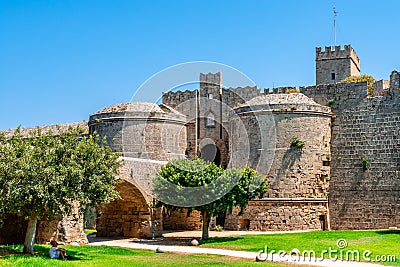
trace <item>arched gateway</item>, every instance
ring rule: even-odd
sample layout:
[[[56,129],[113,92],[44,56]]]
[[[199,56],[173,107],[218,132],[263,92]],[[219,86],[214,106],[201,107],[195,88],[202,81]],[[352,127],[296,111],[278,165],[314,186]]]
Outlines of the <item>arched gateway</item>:
[[[117,200],[113,201],[109,204],[102,207],[98,215],[96,228],[97,232],[97,236],[106,237],[131,237],[150,238],[161,235],[162,229],[162,219],[161,210],[152,207],[153,201],[152,197],[138,188],[140,188],[134,181],[134,179],[130,179],[130,175],[123,178],[129,170],[129,162],[123,166],[121,172],[121,178],[125,180],[116,186],[121,198]]]
[[[162,229],[162,216],[161,209],[153,208],[153,199],[151,195],[152,181],[159,169],[169,161],[185,157],[185,150],[187,145],[186,126],[186,118],[187,117],[164,105],[158,105],[150,103],[128,103],[114,105],[104,109],[91,116],[89,122],[89,130],[91,134],[95,132],[99,134],[100,139],[105,138],[113,150],[122,154],[123,165],[118,178],[123,181],[117,186],[121,199],[115,200],[99,209],[96,225],[97,231],[97,236],[108,237],[130,237],[149,238],[161,235]]]

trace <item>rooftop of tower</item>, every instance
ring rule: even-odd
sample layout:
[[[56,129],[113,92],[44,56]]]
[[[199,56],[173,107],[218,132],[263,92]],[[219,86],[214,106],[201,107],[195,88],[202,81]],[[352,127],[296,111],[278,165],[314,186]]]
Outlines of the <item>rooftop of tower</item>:
[[[160,113],[180,113],[169,107],[163,104],[159,105],[153,103],[147,102],[129,102],[127,103],[122,103],[114,104],[94,113],[97,114],[114,113],[129,112],[136,112],[151,113],[149,112],[155,113],[153,112]]]
[[[310,98],[305,95],[301,93],[285,93],[283,94],[275,94],[261,95],[246,102],[245,105],[254,106],[254,105],[267,104],[272,105],[281,104],[279,105],[286,104],[299,104],[316,105],[320,106],[320,105]]]
[[[301,93],[291,93],[287,94],[286,93],[282,94],[275,94],[261,95],[250,100],[245,103],[234,110],[235,114],[243,113],[260,111],[279,112],[315,112],[327,114],[331,113],[330,107],[324,106],[317,103],[312,99]]]

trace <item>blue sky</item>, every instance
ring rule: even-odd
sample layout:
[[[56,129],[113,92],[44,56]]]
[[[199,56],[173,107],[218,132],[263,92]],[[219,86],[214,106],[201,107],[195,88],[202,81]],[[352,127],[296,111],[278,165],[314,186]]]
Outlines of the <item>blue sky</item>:
[[[315,83],[315,46],[333,45],[333,5],[337,6],[338,16],[337,44],[352,44],[361,59],[361,70],[378,78],[388,78],[392,70],[400,70],[400,54],[398,50],[400,42],[399,26],[400,1],[348,1],[343,0],[277,1],[117,1],[86,0],[78,1],[2,0],[0,6],[0,129],[14,128],[20,124],[25,127],[87,120],[90,114],[111,104],[129,101],[136,89],[152,75],[175,64],[193,61],[210,61],[222,63],[233,67],[248,75],[259,87],[311,85]]]

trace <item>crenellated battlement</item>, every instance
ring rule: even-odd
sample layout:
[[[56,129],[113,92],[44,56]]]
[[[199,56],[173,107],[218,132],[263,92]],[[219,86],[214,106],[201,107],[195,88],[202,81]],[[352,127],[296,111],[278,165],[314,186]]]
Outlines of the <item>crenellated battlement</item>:
[[[351,58],[357,64],[361,63],[355,51],[351,45],[344,45],[343,50],[341,46],[326,46],[324,51],[323,49],[322,51],[322,47],[317,47],[316,50],[316,60],[323,60],[342,59]]]
[[[162,94],[167,96],[170,95],[188,95],[186,94],[192,95],[196,91],[199,89],[188,89],[183,91],[181,90],[173,91],[163,92]]]
[[[391,75],[390,76],[390,84],[389,93],[391,96],[395,96],[395,94],[398,98],[400,95],[400,72],[398,71],[392,71]]]
[[[224,88],[224,90],[233,90],[231,91],[240,90],[259,90],[257,86],[247,86],[243,87],[239,86],[240,87],[234,87]]]
[[[182,90],[175,91],[163,92],[162,97],[162,103],[169,106],[173,108],[175,108],[181,104],[182,103],[188,101],[192,99],[196,99],[196,97],[198,94],[198,89],[193,89],[195,90],[190,90],[180,91]],[[181,112],[185,114],[184,112],[180,111]]]
[[[220,72],[216,72],[218,73],[211,73],[203,74],[205,73],[200,73],[200,87],[201,89],[203,84],[206,86],[218,86],[222,87],[222,73]]]
[[[323,51],[321,47],[316,47],[316,84],[330,84],[340,82],[346,78],[352,76],[360,76],[360,61],[355,51],[351,45],[344,45],[343,50],[341,46],[327,46]]]

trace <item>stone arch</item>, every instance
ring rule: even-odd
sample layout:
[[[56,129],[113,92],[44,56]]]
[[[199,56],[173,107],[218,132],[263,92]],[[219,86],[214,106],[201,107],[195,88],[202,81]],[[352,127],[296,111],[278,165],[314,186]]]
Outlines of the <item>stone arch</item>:
[[[160,212],[151,208],[146,197],[137,186],[127,180],[117,185],[117,189],[122,199],[115,200],[108,204],[103,206],[100,213],[97,218],[97,236],[104,237],[126,237],[151,238],[157,235],[156,222]]]
[[[201,148],[201,158],[205,160],[210,162],[214,162],[216,165],[220,165],[221,163],[221,154],[220,150],[217,145],[211,143],[206,145]]]

